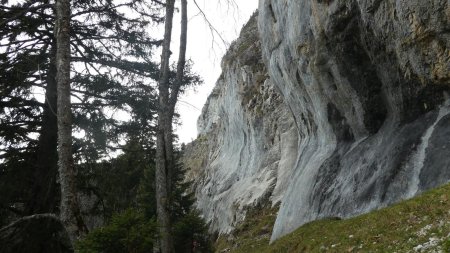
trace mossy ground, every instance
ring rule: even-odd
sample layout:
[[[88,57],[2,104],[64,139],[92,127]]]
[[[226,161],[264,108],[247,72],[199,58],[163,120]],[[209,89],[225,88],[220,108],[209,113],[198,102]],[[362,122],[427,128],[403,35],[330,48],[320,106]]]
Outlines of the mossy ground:
[[[220,236],[216,242],[216,252],[259,252],[259,250],[267,248],[278,209],[278,206],[273,208],[255,208],[247,213],[245,221],[237,227],[231,235]]]
[[[217,252],[243,252],[247,253],[256,252],[260,253],[267,252],[394,252],[450,252],[450,184],[427,192],[415,198],[360,216],[345,220],[327,219],[316,221],[306,224],[295,231],[269,245],[270,231],[274,222],[276,210],[260,210],[253,213],[236,231],[232,236],[218,238],[216,245]]]

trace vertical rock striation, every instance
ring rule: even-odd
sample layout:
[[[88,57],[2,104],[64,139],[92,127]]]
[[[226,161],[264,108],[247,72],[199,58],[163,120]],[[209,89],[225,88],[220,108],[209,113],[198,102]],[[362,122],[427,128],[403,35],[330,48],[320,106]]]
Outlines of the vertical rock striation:
[[[272,236],[272,240],[292,231],[306,222],[325,217],[348,217],[382,207],[450,181],[450,8],[447,0],[260,0],[258,17],[254,16],[244,28],[239,39],[233,44],[222,62],[223,73],[208,101],[198,122],[200,137],[186,149],[185,164],[191,168],[187,178],[194,180],[194,189],[200,208],[214,230],[224,233],[231,231],[236,222],[244,220],[246,208],[260,204],[281,202]]]
[[[212,230],[222,233],[229,233],[236,223],[244,219],[247,208],[255,205],[280,202],[287,180],[285,168],[293,168],[297,145],[296,127],[290,112],[269,78],[261,57],[261,49],[257,29],[257,15],[255,14],[243,29],[239,39],[233,43],[222,61],[223,72],[209,98],[198,121],[199,137],[185,148],[184,165],[189,168],[186,179],[194,181],[194,191],[197,198],[197,205],[211,225]]]
[[[262,44],[263,57],[274,84],[279,88],[297,123],[299,156],[292,170],[291,180],[284,196],[272,235],[273,240],[304,223],[321,217],[332,216],[347,217],[371,210],[414,195],[424,190],[449,181],[450,177],[450,162],[449,109],[446,103],[450,83],[449,74],[449,8],[447,0],[388,0],[384,1],[376,0],[288,0],[282,1],[260,0],[259,13],[259,26]]]

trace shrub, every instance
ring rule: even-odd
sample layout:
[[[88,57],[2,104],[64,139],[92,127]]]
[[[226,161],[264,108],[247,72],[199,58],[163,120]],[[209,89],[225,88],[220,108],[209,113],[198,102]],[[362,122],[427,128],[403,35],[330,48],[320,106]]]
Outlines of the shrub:
[[[123,212],[113,216],[109,224],[91,231],[87,236],[76,244],[76,251],[82,253],[122,253],[126,252],[131,253],[152,252],[157,233],[157,228],[156,221],[152,219],[146,219],[142,211],[131,208]]]
[[[189,252],[204,253],[213,252],[212,245],[209,237],[207,231],[207,227],[203,219],[199,216],[198,212],[193,211],[186,215],[181,218],[174,226],[173,230],[174,236],[174,240],[175,252]]]

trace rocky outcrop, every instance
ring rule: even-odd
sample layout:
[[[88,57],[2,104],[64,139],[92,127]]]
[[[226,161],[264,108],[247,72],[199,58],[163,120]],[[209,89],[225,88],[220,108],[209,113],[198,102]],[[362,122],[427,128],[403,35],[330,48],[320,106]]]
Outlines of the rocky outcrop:
[[[250,21],[223,61],[223,73],[205,107],[199,122],[200,139],[191,146],[191,151],[197,149],[197,165],[190,175],[194,180],[198,205],[215,230],[227,232],[244,217],[246,208],[262,202],[281,203],[272,236],[273,240],[312,220],[327,217],[349,217],[405,199],[450,180],[450,31],[450,8],[447,0],[260,0],[258,23],[260,42],[256,39],[254,21]]]
[[[239,39],[233,43],[222,61],[223,72],[209,98],[198,121],[199,137],[192,143],[187,145],[184,157],[184,164],[188,169],[186,179],[194,182],[193,190],[197,198],[197,205],[211,225],[212,230],[222,233],[230,232],[235,224],[243,220],[248,207],[264,203],[279,202],[285,189],[287,179],[286,171],[293,167],[296,158],[291,155],[297,153],[296,127],[292,115],[267,75],[267,71],[262,61],[260,42],[258,38],[256,13],[243,29]]]
[[[271,78],[281,92],[297,123],[299,156],[290,176],[291,180],[284,196],[273,232],[272,240],[291,231],[303,223],[326,216],[347,217],[371,210],[414,195],[450,180],[450,109],[447,102],[450,78],[449,47],[449,8],[447,0],[388,0],[384,1],[374,0],[290,0],[282,1],[260,0],[259,24],[264,58]]]

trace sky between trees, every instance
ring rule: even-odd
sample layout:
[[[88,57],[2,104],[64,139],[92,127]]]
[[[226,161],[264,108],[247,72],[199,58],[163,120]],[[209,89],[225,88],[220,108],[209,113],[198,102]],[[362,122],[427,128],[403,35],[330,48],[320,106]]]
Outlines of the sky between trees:
[[[211,32],[200,15],[196,6],[190,1],[188,4],[188,24],[187,59],[192,59],[194,63],[193,71],[200,75],[205,82],[194,90],[190,90],[179,99],[178,110],[181,116],[181,126],[176,127],[176,134],[178,134],[180,143],[188,143],[195,139],[197,135],[197,119],[206,100],[221,72],[220,62],[222,57],[225,53],[227,48],[216,35],[214,45]],[[227,6],[226,1],[214,0],[197,0],[197,2],[204,11],[210,21],[222,35],[225,40],[230,43],[238,37],[241,28],[248,20],[251,15],[257,8],[258,4],[258,0],[234,0],[236,6]],[[177,55],[178,41],[178,36],[172,43],[173,55]],[[174,34],[179,34],[179,25],[174,25]],[[179,24],[180,20],[177,14],[174,24]]]

